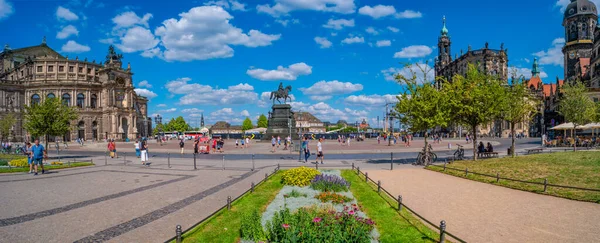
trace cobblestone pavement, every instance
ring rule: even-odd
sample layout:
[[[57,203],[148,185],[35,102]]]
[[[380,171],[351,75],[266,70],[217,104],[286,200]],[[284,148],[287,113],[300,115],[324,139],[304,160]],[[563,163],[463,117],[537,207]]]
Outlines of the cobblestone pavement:
[[[395,195],[402,195],[404,203],[429,220],[435,223],[445,220],[447,224],[447,230],[468,242],[597,242],[600,237],[600,204],[576,201],[538,194],[477,182],[415,167],[396,170],[366,170],[371,178],[382,181],[382,186]]]

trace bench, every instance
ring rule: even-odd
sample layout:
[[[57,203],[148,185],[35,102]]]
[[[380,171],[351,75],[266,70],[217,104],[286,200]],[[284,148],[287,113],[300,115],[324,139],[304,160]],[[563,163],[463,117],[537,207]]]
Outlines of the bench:
[[[498,152],[480,152],[482,153],[478,153],[478,157],[483,158],[498,157]]]
[[[532,149],[526,149],[527,154],[538,153],[539,153],[543,152],[543,148],[534,148]]]

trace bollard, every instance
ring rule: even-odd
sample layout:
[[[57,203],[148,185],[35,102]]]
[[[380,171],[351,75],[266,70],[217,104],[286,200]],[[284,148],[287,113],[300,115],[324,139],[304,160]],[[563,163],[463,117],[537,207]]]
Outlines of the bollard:
[[[354,162],[352,164],[352,170],[354,170],[355,169]]]
[[[194,161],[194,170],[197,170],[196,161],[196,155],[195,153],[193,159],[194,159],[193,163]]]
[[[446,163],[444,163],[443,170],[444,171],[446,171]]]
[[[170,151],[168,154],[168,168],[171,168],[170,161]]]
[[[225,170],[225,157],[223,154],[222,161],[222,170]]]
[[[276,171],[279,171],[280,169],[280,165],[278,162],[276,169]]]
[[[398,202],[398,211],[401,211],[402,209],[402,197],[403,196],[399,195],[397,200]]]
[[[547,186],[548,182],[547,178],[545,179],[544,180],[544,192],[548,191],[547,190]]]
[[[104,155],[105,159],[105,165],[107,165],[107,155],[105,154],[104,153],[105,157]]]
[[[253,155],[252,153],[252,167],[251,171],[254,171],[255,169],[255,168],[254,153]]]
[[[318,171],[318,163],[315,163],[315,166]]]
[[[445,241],[445,237],[446,223],[443,219],[440,223],[440,243],[444,243]]]
[[[357,175],[360,175],[360,169],[361,168],[357,167]]]
[[[92,159],[89,161],[93,164],[94,164],[93,159]]]
[[[390,169],[391,170],[393,170],[393,152],[389,153],[391,154]]]
[[[254,192],[254,189],[255,185],[253,181],[251,184],[251,192]]]
[[[227,198],[227,209],[230,210],[231,210],[231,198],[229,195]]]
[[[177,225],[176,228],[176,243],[181,243],[182,241],[182,230],[181,225]]]
[[[381,191],[381,182],[379,179],[377,184],[378,186],[377,192],[380,193]]]
[[[265,173],[265,181],[268,177],[268,173]]]
[[[365,182],[369,183],[368,182],[368,172],[365,172]]]
[[[465,177],[469,176],[468,175],[468,168],[469,167],[465,168]]]
[[[497,173],[496,177],[497,181],[495,182],[499,183],[500,177],[499,178],[499,173]]]

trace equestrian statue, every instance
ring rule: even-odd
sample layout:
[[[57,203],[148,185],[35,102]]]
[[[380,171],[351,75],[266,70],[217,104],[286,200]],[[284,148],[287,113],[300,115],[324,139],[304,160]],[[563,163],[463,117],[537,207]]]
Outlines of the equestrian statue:
[[[289,85],[284,88],[282,83],[281,82],[277,91],[272,91],[270,97],[271,100],[273,100],[273,104],[274,104],[276,99],[281,105],[282,103],[280,100],[282,98],[285,100],[282,102],[285,104],[289,98],[291,102],[291,100],[290,93],[292,89],[291,85]]]

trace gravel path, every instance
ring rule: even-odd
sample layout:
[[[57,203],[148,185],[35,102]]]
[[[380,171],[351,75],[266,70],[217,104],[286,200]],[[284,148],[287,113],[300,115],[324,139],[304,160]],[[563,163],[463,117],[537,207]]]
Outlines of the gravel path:
[[[447,230],[468,242],[599,242],[600,236],[600,204],[575,201],[516,190],[468,180],[415,167],[391,171],[379,170],[367,170],[370,178],[382,181],[382,186],[395,195],[402,195],[404,203],[423,216],[433,222],[438,223],[442,220],[447,220]]]

